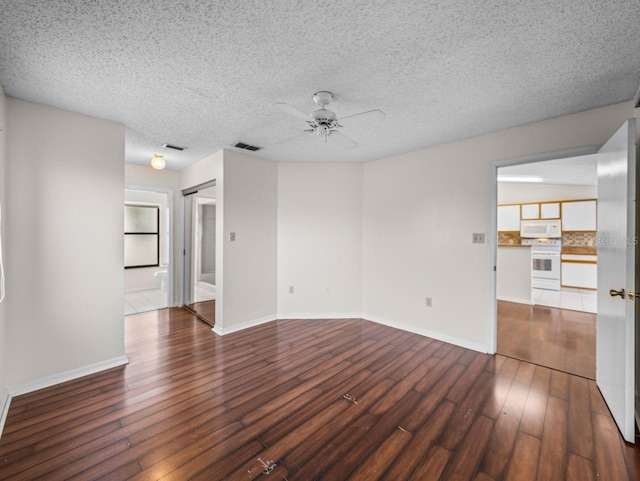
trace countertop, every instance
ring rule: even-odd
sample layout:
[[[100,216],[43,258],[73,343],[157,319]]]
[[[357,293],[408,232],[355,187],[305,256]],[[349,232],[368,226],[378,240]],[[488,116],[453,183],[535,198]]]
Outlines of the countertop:
[[[498,247],[524,247],[528,248],[532,246],[531,245],[513,244],[498,244]]]

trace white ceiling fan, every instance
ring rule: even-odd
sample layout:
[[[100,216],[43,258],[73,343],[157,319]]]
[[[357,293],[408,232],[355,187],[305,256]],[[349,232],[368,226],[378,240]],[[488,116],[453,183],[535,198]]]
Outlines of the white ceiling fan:
[[[352,149],[359,146],[354,140],[342,133],[339,129],[344,127],[382,119],[385,117],[385,113],[378,109],[372,110],[337,118],[336,114],[326,108],[333,99],[333,93],[326,91],[320,91],[313,94],[313,99],[319,108],[308,115],[298,109],[286,103],[278,102],[274,104],[284,112],[306,121],[309,127],[303,131],[298,133],[273,142],[274,144],[278,144],[286,142],[310,133],[315,133],[326,141],[330,140],[345,149]]]

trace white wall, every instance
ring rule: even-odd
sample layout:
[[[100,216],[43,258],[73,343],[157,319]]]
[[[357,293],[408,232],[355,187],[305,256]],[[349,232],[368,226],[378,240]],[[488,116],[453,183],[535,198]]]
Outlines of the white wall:
[[[224,263],[221,267],[216,261],[216,275],[222,271],[224,282],[224,307],[223,322],[218,327],[224,331],[263,320],[276,318],[277,292],[277,164],[273,161],[232,151],[224,150],[224,185],[223,190],[224,204],[221,209],[219,194],[217,201],[217,212],[223,211],[224,219],[224,240],[215,244],[221,246],[224,253]],[[236,240],[231,242],[228,235],[233,231],[236,235]],[[221,293],[217,290],[218,300]]]
[[[167,265],[169,262],[168,244],[170,239],[167,232],[168,226],[167,212],[168,204],[168,195],[151,191],[135,190],[125,189],[125,203],[131,204],[148,205],[153,205],[159,207],[160,220],[159,225],[160,241],[159,261],[161,266]],[[154,277],[154,274],[160,267],[148,267],[146,268],[130,268],[124,270],[125,276],[125,292],[130,292],[151,289],[159,289],[161,286],[161,281],[158,277]]]
[[[585,199],[590,199],[597,198],[597,186],[572,185],[550,184],[518,183],[498,182],[498,204],[512,204],[534,202],[540,202],[562,200]]]
[[[401,326],[414,331],[429,334],[480,350],[488,350],[492,344],[493,324],[491,314],[490,278],[491,253],[488,244],[471,244],[473,232],[489,232],[491,207],[490,192],[492,161],[507,159],[602,144],[628,118],[634,115],[631,101],[562,117],[367,163],[364,167],[363,286],[363,309],[365,317]],[[425,307],[425,296],[433,297],[433,308]]]
[[[531,260],[531,247],[497,247],[497,264],[496,287],[497,299],[512,302],[528,304],[532,304]]]
[[[362,164],[344,163],[278,163],[278,318],[360,317],[362,310]],[[288,292],[291,285],[295,293]]]
[[[171,251],[170,268],[173,272],[173,300],[169,299],[170,305],[177,305],[179,298],[179,268],[178,270],[181,249],[179,240],[181,236],[182,225],[181,225],[180,202],[181,195],[180,188],[180,174],[179,172],[166,169],[159,171],[150,167],[130,164],[125,164],[125,185],[129,187],[139,187],[143,188],[156,189],[163,192],[169,192],[172,199],[172,216],[170,221],[173,225],[170,242],[172,245]],[[127,284],[131,286],[130,281],[133,279],[128,279]]]
[[[124,288],[122,228],[123,224],[124,146],[124,127],[116,123],[9,98],[8,102],[7,205],[5,224],[9,256],[6,267],[8,282],[6,341],[7,347],[7,385],[18,386],[37,382],[68,371],[99,369],[124,362],[123,292]]]
[[[6,162],[6,137],[7,133],[6,98],[2,87],[0,84],[0,206],[5,217],[2,218],[0,224],[0,243],[3,248],[2,261],[6,262],[8,255],[8,251],[6,243],[7,238],[6,219],[6,170],[5,166]],[[6,355],[6,301],[0,304],[0,435],[1,437],[4,420],[6,413],[5,408],[9,409],[5,404],[7,400],[6,390],[7,384]]]

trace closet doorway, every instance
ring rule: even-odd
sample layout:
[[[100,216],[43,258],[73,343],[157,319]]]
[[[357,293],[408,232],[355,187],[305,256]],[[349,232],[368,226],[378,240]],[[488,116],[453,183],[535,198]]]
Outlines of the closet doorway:
[[[183,191],[184,217],[184,227],[183,302],[184,306],[193,312],[204,321],[213,326],[215,322],[216,276],[216,189],[215,180]]]

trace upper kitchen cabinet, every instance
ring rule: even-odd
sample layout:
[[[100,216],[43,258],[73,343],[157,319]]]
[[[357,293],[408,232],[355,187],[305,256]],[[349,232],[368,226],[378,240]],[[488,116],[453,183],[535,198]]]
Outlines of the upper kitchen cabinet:
[[[521,217],[523,220],[527,220],[540,219],[540,204],[537,203],[533,204],[522,204],[521,209]]]
[[[505,205],[503,206],[498,206],[497,221],[498,231],[520,231],[520,205]]]
[[[562,202],[562,231],[597,231],[596,200],[584,200],[582,201],[572,201]]]
[[[547,202],[540,204],[540,219],[560,219],[560,202]]]

